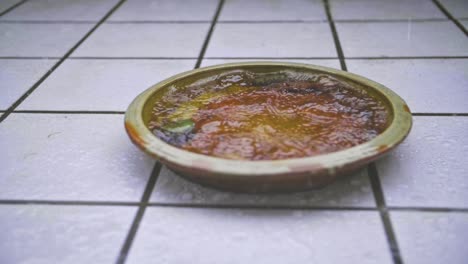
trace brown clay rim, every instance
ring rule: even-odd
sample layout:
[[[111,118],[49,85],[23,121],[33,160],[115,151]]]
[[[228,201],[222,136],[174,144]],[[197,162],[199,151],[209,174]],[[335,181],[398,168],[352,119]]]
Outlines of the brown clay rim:
[[[161,161],[162,163],[188,171],[192,170],[209,174],[237,176],[268,176],[281,175],[289,173],[300,173],[313,174],[324,169],[328,170],[329,175],[345,167],[357,167],[373,160],[397,146],[408,134],[412,125],[412,117],[409,109],[404,100],[391,90],[380,84],[355,74],[326,67],[297,63],[275,62],[244,62],[217,65],[189,71],[176,75],[152,86],[135,98],[128,108],[125,117],[125,127],[133,143],[147,153]],[[143,120],[143,110],[146,103],[157,90],[185,78],[221,70],[230,70],[249,67],[259,67],[264,68],[270,66],[307,70],[328,74],[363,85],[369,90],[373,90],[387,100],[387,104],[393,113],[393,118],[385,131],[373,139],[362,144],[336,152],[310,157],[269,161],[248,161],[230,160],[193,153],[170,145],[156,137],[147,127]]]

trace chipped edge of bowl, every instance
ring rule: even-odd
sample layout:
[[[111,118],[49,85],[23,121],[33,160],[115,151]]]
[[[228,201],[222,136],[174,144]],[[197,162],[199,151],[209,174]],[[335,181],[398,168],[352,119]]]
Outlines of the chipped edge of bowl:
[[[412,125],[412,116],[409,108],[403,99],[391,90],[378,83],[358,75],[326,67],[299,63],[261,61],[263,62],[248,62],[223,64],[201,68],[181,73],[156,84],[146,90],[134,99],[128,108],[125,117],[125,127],[130,138],[134,144],[147,153],[173,169],[184,174],[195,175],[202,177],[207,177],[211,175],[231,177],[250,177],[255,176],[274,179],[281,175],[307,177],[312,181],[309,185],[317,185],[312,176],[325,175],[332,176],[356,169],[378,158],[397,146],[407,137]],[[382,133],[370,141],[350,148],[335,152],[311,157],[268,161],[251,161],[231,160],[198,154],[183,150],[168,144],[158,138],[148,129],[144,123],[142,115],[143,108],[146,102],[155,91],[179,79],[213,70],[228,69],[244,66],[281,66],[314,70],[346,78],[377,90],[388,100],[393,112],[393,119],[389,127]]]

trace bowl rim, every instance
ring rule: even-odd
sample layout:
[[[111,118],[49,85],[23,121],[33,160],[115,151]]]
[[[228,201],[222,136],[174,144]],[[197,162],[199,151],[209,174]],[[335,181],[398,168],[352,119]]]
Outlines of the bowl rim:
[[[411,129],[412,123],[412,115],[405,101],[393,91],[383,85],[358,75],[351,73],[327,67],[301,63],[270,61],[252,61],[221,64],[192,70],[175,75],[156,84],[145,90],[132,101],[125,114],[125,128],[132,142],[145,152],[167,165],[174,167],[182,168],[187,171],[194,170],[222,175],[237,176],[268,176],[281,175],[289,173],[304,173],[311,174],[326,169],[330,175],[342,168],[371,162],[395,147],[405,139]],[[388,104],[393,112],[393,119],[385,131],[371,140],[353,147],[334,152],[308,157],[279,160],[248,161],[244,160],[232,160],[194,153],[172,146],[155,136],[147,127],[144,122],[142,113],[147,100],[158,90],[178,80],[191,76],[216,70],[228,70],[248,66],[252,67],[259,66],[263,67],[278,66],[317,71],[351,80],[375,90],[388,100]]]

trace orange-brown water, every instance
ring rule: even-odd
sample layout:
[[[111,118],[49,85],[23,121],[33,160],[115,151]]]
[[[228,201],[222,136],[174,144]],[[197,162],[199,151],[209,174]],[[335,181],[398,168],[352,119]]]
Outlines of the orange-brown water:
[[[389,114],[384,104],[363,90],[355,89],[345,83],[324,75],[308,80],[277,80],[256,82],[239,73],[238,78],[224,77],[226,81],[217,81],[173,91],[164,96],[154,105],[152,119],[148,126],[158,137],[170,144],[192,152],[229,159],[252,160],[273,160],[305,157],[337,151],[357,145],[370,140],[385,130]]]

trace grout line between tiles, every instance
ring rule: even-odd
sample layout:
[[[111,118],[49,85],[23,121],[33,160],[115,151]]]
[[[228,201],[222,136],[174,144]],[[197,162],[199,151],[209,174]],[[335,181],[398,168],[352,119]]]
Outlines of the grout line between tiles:
[[[447,18],[409,18],[407,19],[334,19],[334,22],[339,23],[406,23],[409,21],[417,23],[432,22],[444,22],[451,21]]]
[[[192,203],[175,203],[153,202],[148,202],[145,206],[154,207],[185,208],[193,208],[228,209],[251,210],[305,210],[318,211],[322,210],[337,211],[378,211],[379,209],[375,207],[365,207],[361,206],[357,207],[349,206],[323,206],[317,205],[309,206],[299,205],[301,206],[293,205],[289,206],[283,205],[263,205],[241,204],[206,204],[202,203],[198,204]],[[66,201],[54,200],[42,200],[0,199],[0,205],[50,205],[73,206],[141,206],[143,202],[108,201],[84,201],[70,200]],[[420,207],[414,206],[410,207],[400,206],[386,206],[389,211],[427,212],[435,212],[448,213],[453,212],[468,213],[468,208],[433,207]]]
[[[311,59],[320,59],[327,60],[334,59],[338,59],[338,57],[204,57],[204,59],[209,60],[215,60],[219,59],[228,60],[246,60],[250,59],[255,60],[265,60],[272,59],[270,60],[290,59],[304,60]]]
[[[412,113],[412,116],[431,116],[435,117],[438,116],[451,117],[455,117],[468,116],[468,113]]]
[[[124,243],[121,248],[117,259],[115,264],[123,264],[126,260],[129,253],[134,240],[148,204],[150,198],[154,188],[161,169],[162,165],[157,161],[155,165],[148,181],[144,192],[142,196],[140,204],[138,210],[135,215],[134,219],[125,239]]]
[[[69,60],[197,60],[199,57],[95,57],[71,56],[66,59]],[[442,59],[468,59],[468,56],[395,56],[393,57],[346,57],[346,60],[414,60],[421,59],[419,60]],[[219,59],[228,60],[280,60],[282,59],[287,60],[332,60],[339,59],[339,57],[205,57],[202,59],[209,60],[215,60]],[[63,57],[51,57],[29,56],[25,57],[13,56],[0,56],[0,60],[5,59],[16,59],[20,60],[24,59],[39,60],[56,59],[60,59]]]
[[[81,57],[70,57],[67,59],[76,60],[195,60],[199,57],[83,57],[79,56]]]
[[[21,1],[13,5],[2,12],[0,13],[0,17],[8,13],[16,8],[20,6],[29,0],[24,0],[22,1]]]
[[[60,59],[63,57],[49,57],[31,56],[26,56],[22,57],[16,56],[0,56],[0,60],[7,59],[14,60],[12,59],[23,60],[23,59],[26,60],[26,59],[33,60],[43,60],[56,59]]]
[[[8,117],[10,113],[12,113],[30,94],[34,92],[40,84],[52,74],[73,52],[93,33],[107,18],[111,16],[113,12],[119,8],[126,0],[120,0],[117,4],[113,6],[113,8],[108,11],[104,17],[83,36],[69,51],[42,76],[38,81],[34,83],[32,87],[28,89],[25,93],[10,106],[4,114],[0,116],[0,123]]]
[[[159,21],[155,20],[133,20],[135,21],[129,20],[111,20],[104,23],[109,24],[207,24],[213,22],[210,20],[163,20]]]
[[[227,24],[299,24],[303,23],[305,24],[309,24],[314,23],[312,24],[319,23],[325,23],[328,21],[323,19],[321,20],[251,20],[253,21],[245,20],[222,20],[218,21],[218,23]]]
[[[455,212],[464,213],[468,213],[468,208],[454,208],[424,207],[409,207],[391,206],[387,206],[388,209],[392,211],[402,211],[421,212],[441,212],[446,213]]]
[[[218,20],[217,23],[226,24],[293,24],[327,23],[329,19],[319,19],[315,20],[240,20]],[[213,22],[209,20],[138,20],[112,20],[104,22],[106,24],[207,24]],[[99,21],[93,20],[0,20],[0,24],[87,24],[96,23]],[[334,19],[334,23],[407,23],[409,19]],[[415,19],[410,19],[413,23],[436,22],[446,22],[452,20],[449,18],[417,18]],[[459,20],[465,20],[464,18]]]
[[[148,206],[161,207],[186,208],[191,208],[224,209],[228,209],[251,210],[303,210],[318,211],[322,210],[337,211],[377,211],[377,208],[369,207],[360,207],[338,206],[294,206],[276,205],[272,205],[232,204],[198,204],[184,203],[172,204],[153,202],[148,204]]]
[[[468,57],[468,56],[387,56],[383,57],[346,57],[346,60],[404,60],[419,59],[423,60],[428,59],[467,59]]]
[[[433,2],[447,18],[451,20],[465,35],[466,36],[468,36],[468,32],[462,24],[446,9],[439,0],[433,0]]]
[[[88,20],[0,20],[0,24],[93,24],[98,23],[98,21]]]
[[[330,10],[329,1],[327,0],[323,0],[323,2],[328,21],[329,21],[329,25],[332,33],[335,46],[338,57],[340,61],[340,66],[343,71],[347,71],[347,68],[344,55],[338,35],[332,15]]]
[[[368,173],[370,180],[375,199],[380,215],[383,225],[384,229],[390,249],[392,258],[394,264],[403,264],[403,260],[402,260],[396,237],[394,232],[389,214],[386,206],[385,199],[380,180],[378,174],[377,168],[374,162],[368,165]]]
[[[200,67],[210,40],[216,24],[221,11],[224,4],[224,0],[219,0],[217,8],[212,20],[209,30],[204,41],[203,45],[201,49],[194,68],[196,69]]]
[[[27,205],[54,205],[77,206],[139,206],[141,202],[134,202],[114,201],[76,201],[71,200],[69,201],[47,200],[24,200],[16,199],[10,200],[0,199],[0,205],[4,204]]]

